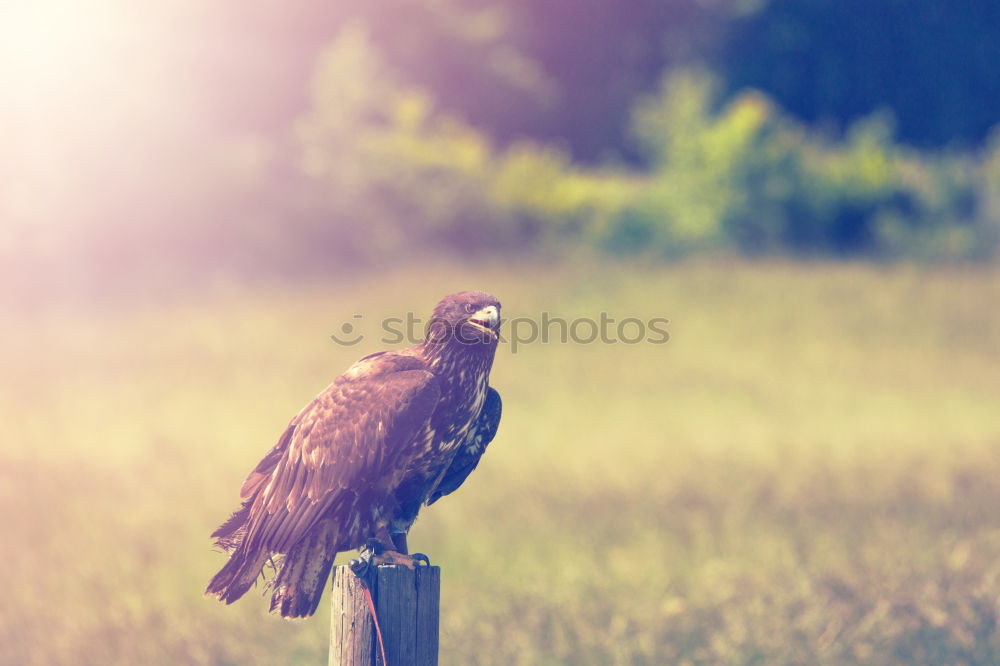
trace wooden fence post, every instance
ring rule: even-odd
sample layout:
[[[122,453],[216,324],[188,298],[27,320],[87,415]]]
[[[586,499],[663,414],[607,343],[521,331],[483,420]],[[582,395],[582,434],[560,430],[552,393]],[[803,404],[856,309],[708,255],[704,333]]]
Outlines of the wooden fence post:
[[[399,566],[381,566],[377,568],[372,593],[383,637],[388,665],[383,664],[371,615],[361,583],[348,566],[337,566],[334,571],[332,589],[331,632],[329,666],[437,666],[440,599],[440,567],[418,567],[415,571]]]

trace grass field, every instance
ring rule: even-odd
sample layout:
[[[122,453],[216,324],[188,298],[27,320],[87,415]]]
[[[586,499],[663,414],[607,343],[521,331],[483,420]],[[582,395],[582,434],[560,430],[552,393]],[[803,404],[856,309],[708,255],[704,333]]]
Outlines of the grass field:
[[[329,614],[326,601],[312,620],[289,622],[266,615],[266,600],[254,592],[230,608],[201,596],[204,585],[225,558],[211,549],[207,533],[233,509],[242,479],[301,406],[357,357],[381,347],[374,321],[409,309],[424,314],[440,295],[459,288],[486,288],[500,296],[506,316],[668,316],[671,341],[665,345],[533,344],[498,351],[493,383],[505,398],[500,435],[465,487],[424,513],[411,534],[411,545],[443,567],[442,664],[998,664],[1000,651],[1000,270],[817,264],[686,263],[666,268],[439,267],[429,278],[403,270],[359,284],[314,281],[307,286],[219,287],[155,302],[22,308],[7,315],[2,348],[0,487],[4,564],[0,616],[0,664],[325,664]],[[327,337],[354,313],[364,313],[369,337],[354,348],[338,347]]]

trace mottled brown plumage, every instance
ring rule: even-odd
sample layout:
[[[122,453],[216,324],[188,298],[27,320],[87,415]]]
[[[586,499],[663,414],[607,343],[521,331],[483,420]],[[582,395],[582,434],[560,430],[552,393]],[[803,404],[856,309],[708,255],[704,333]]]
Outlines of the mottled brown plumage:
[[[498,337],[499,302],[483,292],[462,292],[445,297],[436,307],[424,342],[400,352],[380,352],[359,360],[293,418],[279,440],[246,479],[240,492],[242,506],[211,535],[231,557],[209,584],[207,591],[229,604],[242,596],[256,581],[266,563],[274,561],[278,570],[273,582],[271,609],[286,617],[304,617],[315,612],[336,553],[357,548],[380,533],[406,534],[422,506],[454,491],[464,481],[495,434],[500,415],[499,395],[487,385]]]

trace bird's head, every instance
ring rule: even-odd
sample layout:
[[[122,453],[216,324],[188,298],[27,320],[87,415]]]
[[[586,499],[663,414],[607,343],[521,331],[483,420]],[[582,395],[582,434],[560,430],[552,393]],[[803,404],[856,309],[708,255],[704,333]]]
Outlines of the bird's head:
[[[436,306],[428,326],[428,340],[436,343],[449,342],[471,345],[489,344],[495,346],[499,337],[500,315],[500,302],[493,296],[484,292],[472,291],[462,291],[444,297]]]

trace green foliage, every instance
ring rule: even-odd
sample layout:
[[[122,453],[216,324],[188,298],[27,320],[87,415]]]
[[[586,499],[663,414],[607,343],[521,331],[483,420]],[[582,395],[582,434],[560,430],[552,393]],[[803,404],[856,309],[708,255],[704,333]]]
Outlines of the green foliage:
[[[609,248],[667,255],[709,248],[733,248],[749,253],[789,251],[810,254],[867,254],[871,256],[961,259],[992,256],[996,252],[995,216],[981,206],[990,196],[972,156],[919,153],[893,143],[890,118],[878,114],[855,123],[842,141],[816,134],[785,115],[760,93],[748,91],[722,104],[713,78],[704,71],[680,71],[666,78],[659,93],[638,104],[633,122],[637,140],[652,166],[644,191],[613,226]]]
[[[300,171],[318,185],[320,205],[311,215],[323,217],[335,242],[348,242],[350,252],[373,259],[472,234],[485,242],[492,216],[485,204],[485,187],[490,154],[488,140],[456,120],[436,113],[429,97],[419,89],[397,83],[382,64],[363,27],[355,26],[345,30],[322,56],[313,85],[312,107],[296,124]],[[421,237],[409,233],[419,225]]]
[[[532,242],[554,245],[584,241],[594,230],[605,226],[624,209],[639,189],[638,184],[626,174],[610,170],[600,171],[582,169],[574,165],[565,153],[542,145],[521,142],[509,148],[501,156],[491,184],[491,201],[502,214],[513,237]]]
[[[656,93],[637,102],[632,123],[636,145],[646,159],[643,168],[586,167],[575,163],[566,151],[525,140],[500,148],[481,132],[441,110],[425,90],[400,83],[381,61],[365,31],[358,26],[345,30],[323,56],[314,82],[311,108],[296,124],[300,170],[314,188],[307,216],[320,247],[338,246],[340,253],[374,260],[420,249],[483,253],[538,247],[559,251],[574,247],[598,248],[611,253],[670,257],[703,250],[935,259],[990,258],[996,253],[995,156],[983,160],[968,154],[921,153],[894,143],[891,116],[876,114],[854,124],[842,140],[823,136],[791,119],[759,92],[749,91],[728,100],[721,99],[715,77],[704,69],[678,70],[666,77]]]
[[[611,171],[595,171],[578,168],[565,153],[545,145],[523,142],[498,151],[485,136],[459,120],[439,111],[425,91],[393,82],[361,27],[345,31],[323,56],[313,87],[312,108],[296,124],[300,170],[319,188],[321,207],[313,213],[328,222],[333,239],[354,238],[353,251],[389,255],[418,247],[477,252],[522,246],[529,243],[564,241],[602,224],[623,207],[634,187],[628,178]]]
[[[740,98],[717,114],[712,107],[716,101],[714,81],[703,73],[682,72],[665,80],[660,94],[638,104],[635,115],[635,134],[654,167],[643,194],[621,222],[632,236],[643,225],[651,228],[643,234],[649,242],[635,248],[668,254],[727,245],[726,227],[729,220],[747,208],[746,198],[752,194],[740,181],[748,176],[747,161],[754,158],[768,114],[765,102],[751,96]]]

